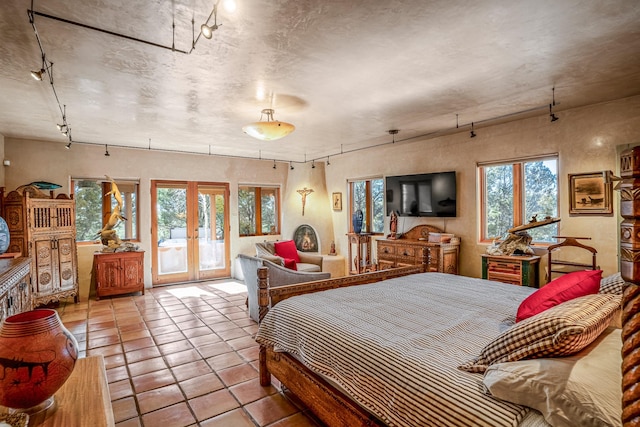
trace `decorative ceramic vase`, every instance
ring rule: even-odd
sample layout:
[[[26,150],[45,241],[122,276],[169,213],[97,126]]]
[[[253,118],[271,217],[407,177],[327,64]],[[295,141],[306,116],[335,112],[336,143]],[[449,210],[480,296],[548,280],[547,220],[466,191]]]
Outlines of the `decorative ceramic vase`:
[[[10,241],[10,234],[8,226],[5,220],[0,216],[0,254],[5,253],[9,247]]]
[[[352,220],[353,222],[353,227],[354,233],[359,234],[361,233],[363,221],[363,214],[362,210],[358,209],[353,214]]]
[[[7,317],[0,328],[0,364],[2,368],[2,376],[0,376],[0,405],[22,412],[34,413],[49,408],[54,402],[53,395],[64,383],[73,371],[78,354],[78,345],[76,339],[63,325],[56,311],[51,309],[38,309]]]

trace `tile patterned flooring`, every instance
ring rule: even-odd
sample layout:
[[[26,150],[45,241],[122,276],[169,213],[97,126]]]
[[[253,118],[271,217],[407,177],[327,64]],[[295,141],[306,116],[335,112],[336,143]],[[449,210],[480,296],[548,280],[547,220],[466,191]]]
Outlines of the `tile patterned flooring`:
[[[270,388],[260,387],[258,376],[258,346],[253,337],[258,325],[249,318],[245,306],[246,286],[234,280],[217,281],[160,287],[146,290],[145,295],[119,296],[98,301],[93,298],[79,303],[61,302],[57,309],[64,324],[78,339],[81,357],[99,354],[104,357],[115,422],[117,427],[153,427],[214,426],[243,427],[265,426],[274,427],[317,427],[321,425],[275,380]]]

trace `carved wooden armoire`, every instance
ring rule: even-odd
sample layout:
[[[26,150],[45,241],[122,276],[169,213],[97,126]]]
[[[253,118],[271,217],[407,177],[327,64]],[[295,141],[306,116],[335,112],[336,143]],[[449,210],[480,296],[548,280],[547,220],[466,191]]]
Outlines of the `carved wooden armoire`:
[[[60,194],[56,197],[33,197],[28,190],[22,192],[12,191],[5,196],[2,190],[2,215],[8,225],[10,236],[9,252],[18,252],[31,259],[31,286],[33,307],[71,297],[77,302],[79,288],[75,220],[75,201],[66,194]]]

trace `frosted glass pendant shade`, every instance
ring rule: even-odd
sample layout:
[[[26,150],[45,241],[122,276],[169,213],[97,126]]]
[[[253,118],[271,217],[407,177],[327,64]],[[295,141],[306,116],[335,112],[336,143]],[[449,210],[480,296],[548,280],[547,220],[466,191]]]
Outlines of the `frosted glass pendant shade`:
[[[295,126],[289,123],[277,121],[273,120],[274,109],[264,109],[261,114],[267,116],[267,121],[262,121],[254,122],[244,126],[242,128],[245,133],[257,139],[265,141],[273,141],[285,137],[295,130]]]

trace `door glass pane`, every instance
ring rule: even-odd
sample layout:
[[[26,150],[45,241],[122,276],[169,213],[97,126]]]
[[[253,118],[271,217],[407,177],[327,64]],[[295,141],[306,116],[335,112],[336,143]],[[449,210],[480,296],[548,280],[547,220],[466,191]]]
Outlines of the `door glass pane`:
[[[170,187],[157,188],[157,227],[158,243],[158,275],[187,272],[187,212],[186,187],[176,186]]]
[[[525,213],[525,223],[529,222],[535,214],[537,220],[544,220],[546,216],[553,217],[558,217],[558,191],[557,162],[556,158],[551,160],[528,162],[524,164],[524,179],[525,201],[524,205]],[[535,242],[552,242],[556,241],[552,237],[558,234],[558,224],[556,223],[526,230]]]
[[[492,166],[484,168],[485,174],[485,190],[486,204],[485,208],[486,226],[486,231],[487,235],[482,237],[486,239],[499,238],[506,234],[507,230],[513,227],[513,212],[514,206],[513,193],[514,189],[513,176],[513,169],[511,165],[501,165],[499,166]]]
[[[224,255],[225,257],[224,232],[224,197],[220,190],[213,189],[200,186],[198,192],[198,225],[199,229],[197,234],[198,238],[199,266],[200,271],[224,268],[225,264]]]

